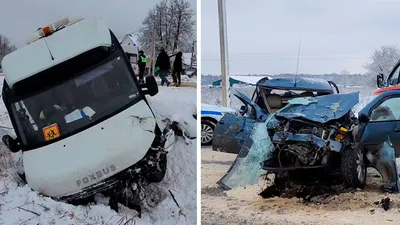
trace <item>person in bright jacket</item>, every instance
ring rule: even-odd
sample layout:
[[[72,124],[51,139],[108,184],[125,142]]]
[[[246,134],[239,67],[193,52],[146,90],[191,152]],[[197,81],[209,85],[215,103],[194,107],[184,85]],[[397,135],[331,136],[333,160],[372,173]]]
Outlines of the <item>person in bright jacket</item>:
[[[157,68],[159,68],[159,72],[161,80],[161,84],[163,87],[164,83],[166,83],[168,87],[170,83],[167,78],[170,67],[170,61],[169,57],[164,48],[162,48],[157,58],[155,66]]]
[[[144,73],[146,68],[147,59],[143,51],[141,49],[139,52],[139,56],[137,64],[138,64],[139,70],[139,82],[141,83],[145,82],[143,80]]]
[[[176,86],[180,86],[181,85],[181,81],[182,65],[182,52],[180,51],[176,54],[175,59],[173,65],[173,80]]]

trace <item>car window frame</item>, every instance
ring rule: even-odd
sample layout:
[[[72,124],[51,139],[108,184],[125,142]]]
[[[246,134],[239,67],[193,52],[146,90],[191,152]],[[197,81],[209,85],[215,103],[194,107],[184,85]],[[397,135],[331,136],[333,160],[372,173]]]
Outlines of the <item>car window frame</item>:
[[[368,117],[370,117],[372,114],[373,110],[374,110],[378,107],[384,102],[390,99],[395,98],[399,98],[400,101],[400,94],[393,94],[395,95],[390,95],[385,97],[380,100],[369,109],[368,113]],[[375,121],[371,121],[371,120],[367,123],[378,123],[395,122],[400,122],[400,119],[395,119],[397,120],[391,120]]]

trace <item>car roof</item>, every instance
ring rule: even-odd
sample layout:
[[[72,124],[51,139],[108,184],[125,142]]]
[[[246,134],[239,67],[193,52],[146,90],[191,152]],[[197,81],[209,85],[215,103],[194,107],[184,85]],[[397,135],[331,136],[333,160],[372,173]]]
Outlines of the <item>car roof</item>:
[[[329,82],[323,79],[319,78],[294,77],[283,77],[281,78],[274,78],[272,79],[264,78],[258,81],[256,85],[257,87],[261,87],[273,89],[286,90],[292,90],[309,91],[328,92],[333,93],[333,89]]]

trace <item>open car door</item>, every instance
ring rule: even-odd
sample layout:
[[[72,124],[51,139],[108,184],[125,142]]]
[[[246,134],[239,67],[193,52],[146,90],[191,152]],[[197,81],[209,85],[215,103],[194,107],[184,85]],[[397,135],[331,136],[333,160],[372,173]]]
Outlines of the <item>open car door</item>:
[[[362,134],[360,134],[360,143],[366,148],[371,151],[374,151],[375,149],[389,138],[395,151],[396,158],[400,158],[400,90],[394,90],[390,91],[387,91],[378,96],[360,111],[359,114],[360,126]]]
[[[220,120],[217,124],[215,129],[213,138],[212,147],[214,151],[219,151],[229,153],[238,154],[240,151],[243,144],[247,140],[253,129],[255,122],[264,121],[267,119],[268,115],[257,105],[252,101],[245,95],[239,92],[235,96],[245,104],[241,108],[241,115],[238,115],[230,113],[226,113]]]
[[[359,112],[359,120],[360,124],[358,134],[358,141],[363,148],[370,163],[370,166],[378,170],[382,177],[383,184],[380,189],[391,192],[399,192],[399,181],[398,168],[396,158],[400,158],[400,90],[392,90],[390,91],[386,91],[379,95]]]

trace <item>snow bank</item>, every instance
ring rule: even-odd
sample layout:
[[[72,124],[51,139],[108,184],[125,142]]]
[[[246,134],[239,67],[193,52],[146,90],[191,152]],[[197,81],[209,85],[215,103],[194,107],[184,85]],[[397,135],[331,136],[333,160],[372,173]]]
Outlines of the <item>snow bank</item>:
[[[135,212],[120,205],[120,214],[116,213],[107,206],[100,203],[86,206],[75,206],[55,201],[47,197],[44,197],[33,191],[26,185],[21,187],[5,173],[0,173],[0,224],[83,224],[87,225],[104,224],[134,224],[138,225],[157,224],[161,225],[176,224],[196,224],[196,139],[187,144],[180,138],[175,147],[168,155],[168,167],[165,179],[157,184],[153,184],[148,187],[148,198],[143,207],[143,214],[141,219],[137,218]],[[160,123],[165,117],[178,119],[188,130],[195,137],[196,121],[192,116],[196,109],[196,88],[165,88],[161,87],[158,95],[148,99],[157,118]],[[162,200],[156,206],[151,200]],[[173,194],[179,206],[174,201],[169,191]],[[0,105],[0,112],[4,112],[4,106]],[[6,125],[10,121],[3,121]]]

